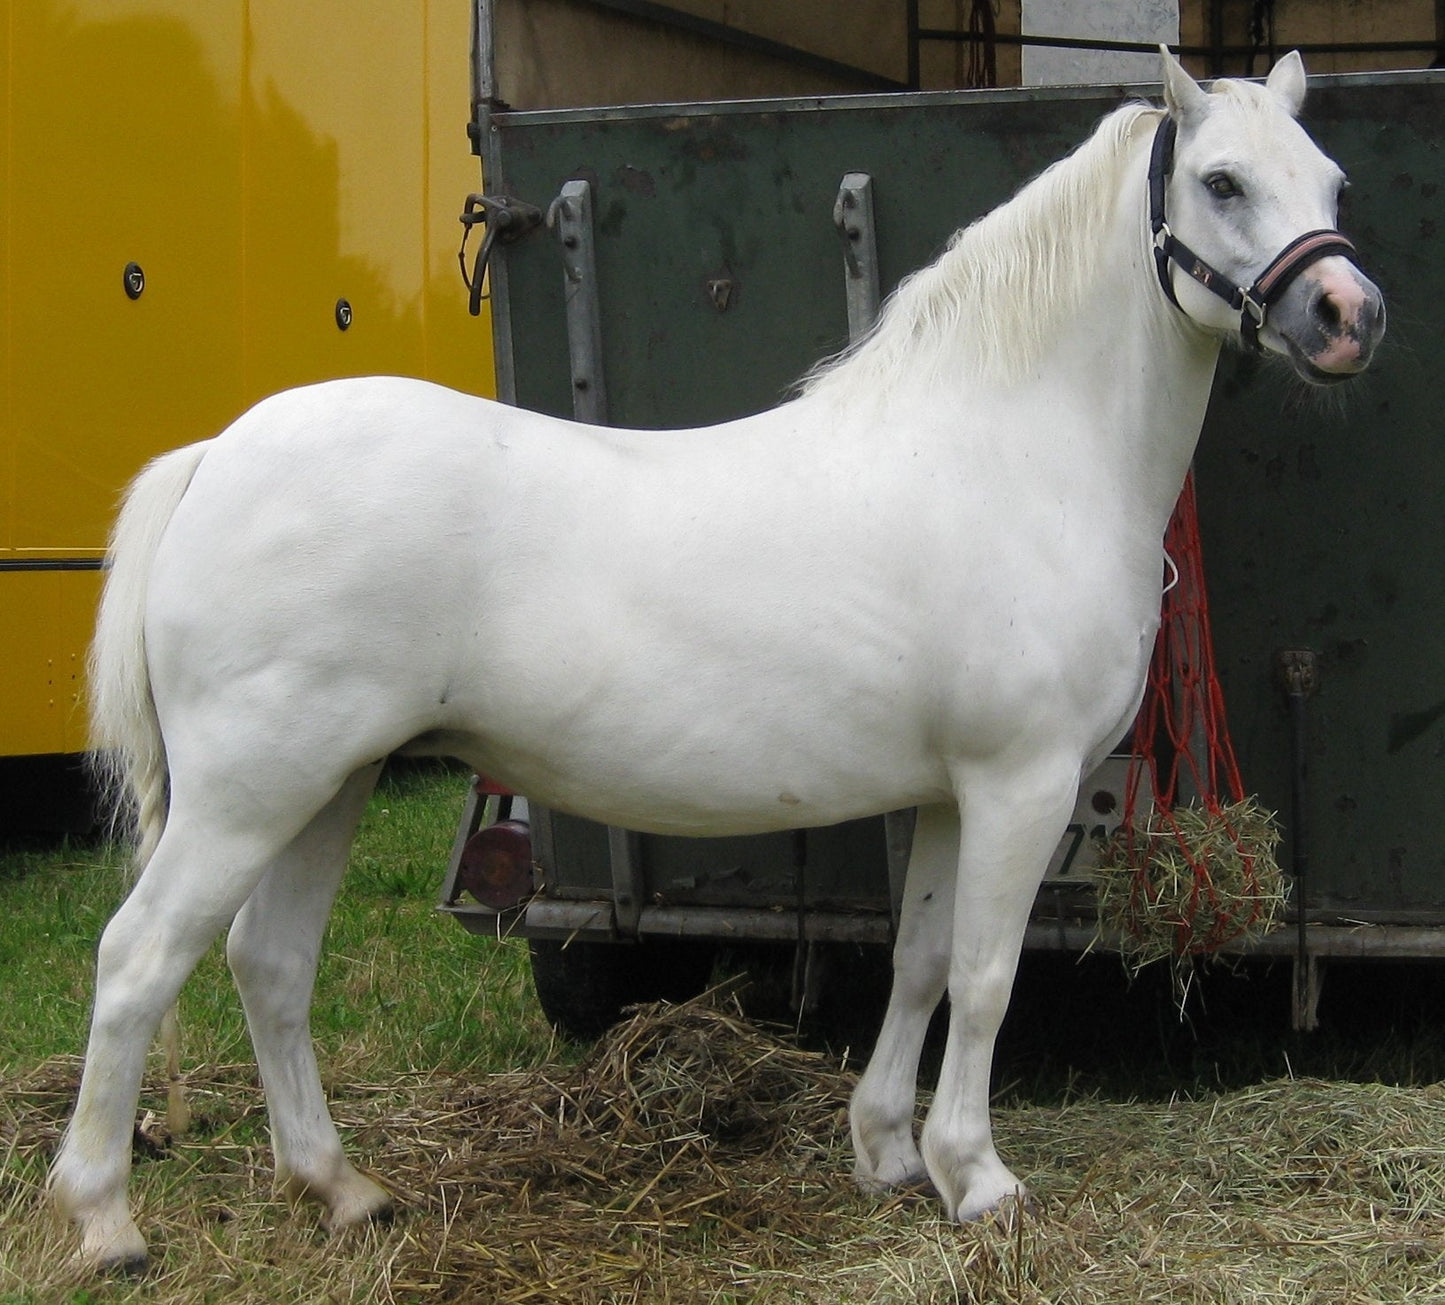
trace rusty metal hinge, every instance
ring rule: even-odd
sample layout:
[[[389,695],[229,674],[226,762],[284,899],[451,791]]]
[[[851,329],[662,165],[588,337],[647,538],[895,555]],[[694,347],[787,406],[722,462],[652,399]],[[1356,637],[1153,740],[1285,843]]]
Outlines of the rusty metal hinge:
[[[487,296],[483,292],[487,268],[493,246],[497,243],[511,244],[521,239],[542,224],[542,213],[537,207],[507,196],[489,196],[475,193],[468,196],[460,218],[464,231],[458,257],[463,281],[469,292],[469,310],[472,316],[480,315],[482,302]],[[480,222],[487,230],[470,271],[467,264],[467,243],[473,228]]]

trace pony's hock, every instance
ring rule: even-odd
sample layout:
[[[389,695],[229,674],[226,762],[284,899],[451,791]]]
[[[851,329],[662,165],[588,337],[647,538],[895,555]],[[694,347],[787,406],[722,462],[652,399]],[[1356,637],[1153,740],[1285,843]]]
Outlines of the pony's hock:
[[[1305,74],[1291,56],[1261,85],[1223,81],[1207,95],[1166,55],[1164,109],[1132,101],[1103,116],[1074,151],[968,229],[892,295],[873,330],[781,404],[679,434],[627,409],[639,366],[669,341],[599,339],[612,429],[384,376],[337,381],[273,396],[217,437],[161,457],[131,486],[116,529],[96,637],[92,697],[96,742],[114,757],[140,815],[143,870],[100,941],[93,1023],[78,1100],[51,1178],[92,1262],[113,1265],[145,1254],[125,1197],[131,1133],[147,1046],[189,972],[222,928],[268,1097],[278,1180],[342,1228],[386,1209],[387,1192],[348,1162],[326,1108],[306,1021],[323,929],[362,810],[388,753],[454,755],[529,801],[529,830],[546,889],[521,908],[526,929],[544,931],[546,910],[593,906],[604,930],[634,937],[655,912],[659,848],[727,835],[743,856],[731,873],[674,873],[669,893],[734,923],[736,885],[759,892],[751,919],[780,919],[804,942],[869,896],[882,936],[894,935],[894,985],[880,1035],[851,1107],[857,1178],[869,1188],[932,1183],[949,1217],[969,1220],[1019,1197],[1023,1188],[994,1150],[988,1113],[991,1053],[1041,879],[1067,830],[1080,786],[1134,718],[1160,615],[1163,534],[1201,429],[1221,345],[1240,336],[1237,315],[1192,279],[1161,292],[1147,217],[1149,142],[1164,116],[1179,123],[1166,197],[1173,231],[1240,285],[1301,233],[1334,228],[1339,171],[1296,124]],[[588,282],[573,332],[590,331],[611,281],[599,236],[638,220],[588,181],[569,208],[594,241],[595,267],[565,281],[543,241],[506,248],[503,377],[531,352],[521,266],[545,254],[548,303]],[[1259,343],[1303,375],[1357,371],[1367,352],[1330,351],[1292,332],[1315,283],[1352,284],[1360,304],[1379,292],[1335,253],[1305,268],[1258,329]],[[728,229],[721,258],[751,289],[687,327],[716,347],[737,324],[774,367],[840,342],[754,313],[754,244]],[[917,1064],[930,1016],[947,991],[951,1024],[937,1089],[920,1138],[913,1129]],[[557,875],[570,839],[605,867],[603,896]],[[697,151],[688,134],[716,128],[673,114],[668,157],[688,167],[736,153]],[[838,241],[827,220],[840,174],[823,189],[819,284],[837,285]],[[576,373],[561,356],[538,408],[572,413]],[[702,347],[662,388],[673,400],[712,348]],[[902,892],[894,928],[883,865],[892,849]],[[878,189],[877,231],[898,219]],[[1230,195],[1206,184],[1228,164]],[[477,883],[506,885],[485,862]]]

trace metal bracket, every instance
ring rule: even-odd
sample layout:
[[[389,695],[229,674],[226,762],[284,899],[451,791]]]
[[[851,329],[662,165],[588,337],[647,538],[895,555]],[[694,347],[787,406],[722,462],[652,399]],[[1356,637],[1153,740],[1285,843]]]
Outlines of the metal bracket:
[[[844,175],[834,208],[833,218],[844,244],[845,286],[850,340],[855,340],[871,328],[878,314],[880,303],[880,285],[871,175],[854,172]]]
[[[607,830],[609,854],[613,884],[613,903],[618,932],[628,938],[637,938],[645,893],[645,881],[640,860],[640,836],[632,831],[609,826]]]
[[[832,215],[844,247],[845,290],[850,341],[855,342],[871,329],[879,312],[881,296],[871,175],[852,171],[843,177]],[[899,926],[905,881],[917,814],[915,807],[885,813],[884,822],[888,874],[890,917],[895,937]]]
[[[917,816],[917,808],[906,808],[885,813],[884,823],[889,892],[890,919],[895,936],[899,927],[904,890]]]
[[[487,797],[476,790],[475,776],[469,785],[462,815],[449,857],[440,898],[440,903],[443,907],[454,904],[460,899],[460,891],[457,885],[457,873],[466,843],[482,826],[486,818]]]
[[[1290,837],[1296,931],[1294,970],[1293,1028],[1297,1031],[1312,1031],[1318,1024],[1317,1011],[1321,979],[1318,964],[1310,950],[1308,927],[1309,864],[1311,848],[1309,825],[1309,741],[1308,701],[1318,690],[1319,674],[1317,653],[1307,649],[1281,649],[1276,655],[1278,676],[1289,703],[1292,767]]]
[[[489,196],[475,193],[468,196],[459,219],[465,228],[458,256],[463,281],[469,292],[469,312],[474,316],[480,315],[482,301],[488,297],[483,291],[487,268],[493,247],[497,243],[510,244],[520,240],[540,225],[542,218],[540,210],[534,206],[506,196]],[[473,227],[479,223],[485,225],[486,233],[470,272],[466,260],[467,243]]]
[[[595,244],[593,231],[591,185],[585,179],[567,182],[547,213],[547,225],[557,235],[563,251],[565,304],[571,372],[574,417],[579,421],[601,425],[607,422],[607,400],[603,371],[599,296],[595,262]]]
[[[608,416],[602,353],[600,299],[596,269],[591,184],[579,178],[566,183],[549,208],[546,222],[561,244],[564,273],[564,294],[574,418],[596,426],[606,424]],[[607,832],[613,887],[613,909],[618,933],[636,939],[646,891],[640,857],[641,839],[635,832],[609,826]]]
[[[1317,1031],[1319,1027],[1318,1009],[1322,990],[1324,974],[1324,963],[1314,953],[1296,954],[1293,962],[1292,1005],[1291,1027],[1293,1032],[1304,1033]]]
[[[1289,698],[1308,698],[1318,690],[1318,657],[1314,651],[1305,649],[1285,649],[1277,652],[1277,666],[1282,688]]]

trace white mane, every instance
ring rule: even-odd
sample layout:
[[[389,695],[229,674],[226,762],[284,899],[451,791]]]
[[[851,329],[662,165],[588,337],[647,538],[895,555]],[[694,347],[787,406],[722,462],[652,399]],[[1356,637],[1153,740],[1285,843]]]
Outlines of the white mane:
[[[905,279],[888,299],[873,330],[858,343],[814,370],[803,382],[804,394],[841,392],[876,393],[901,376],[955,375],[962,368],[1003,381],[1017,377],[1048,343],[1053,329],[1084,301],[1098,272],[1098,247],[1114,219],[1123,165],[1140,123],[1156,124],[1161,111],[1140,103],[1130,103],[1107,115],[1088,139],[1025,186],[1014,198],[955,234],[938,260]]]

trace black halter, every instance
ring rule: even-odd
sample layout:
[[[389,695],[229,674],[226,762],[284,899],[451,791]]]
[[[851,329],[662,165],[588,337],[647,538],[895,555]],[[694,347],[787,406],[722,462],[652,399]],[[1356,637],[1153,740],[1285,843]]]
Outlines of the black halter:
[[[1304,268],[1322,258],[1338,254],[1357,262],[1355,246],[1337,230],[1325,229],[1307,232],[1287,244],[1248,289],[1239,286],[1205,261],[1174,236],[1165,218],[1165,189],[1172,166],[1177,127],[1173,118],[1166,115],[1159,125],[1153,143],[1148,177],[1151,233],[1157,270],[1164,292],[1176,308],[1181,308],[1173,288],[1170,263],[1174,263],[1239,313],[1241,336],[1247,347],[1259,353],[1258,331],[1265,323],[1267,312]]]

